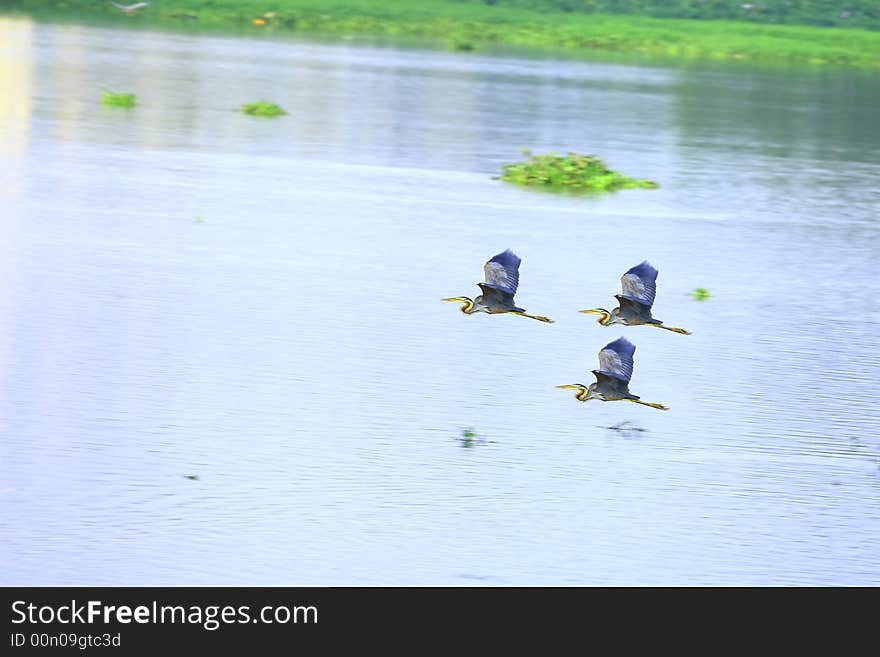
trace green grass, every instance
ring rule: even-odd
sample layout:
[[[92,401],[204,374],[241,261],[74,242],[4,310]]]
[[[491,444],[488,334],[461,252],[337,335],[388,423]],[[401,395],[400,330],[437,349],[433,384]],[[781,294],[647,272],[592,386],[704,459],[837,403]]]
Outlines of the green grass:
[[[51,10],[81,17],[99,15],[120,25],[186,25],[200,29],[233,27],[245,33],[284,33],[299,32],[415,38],[434,42],[456,50],[473,50],[496,45],[519,46],[584,52],[599,51],[691,58],[832,64],[880,68],[880,31],[719,20],[693,20],[624,15],[591,14],[510,7],[500,2],[492,7],[481,2],[445,0],[221,0],[167,0],[151,5],[135,16],[123,16],[109,4],[82,0],[7,0],[5,7],[51,17]],[[252,21],[257,17],[266,23],[257,27]]]
[[[529,159],[519,163],[504,165],[500,179],[519,185],[586,191],[611,191],[628,188],[657,188],[658,184],[649,180],[631,178],[611,170],[596,156],[572,153],[562,156],[552,153],[544,155],[533,155],[528,151],[523,152]]]
[[[101,103],[105,106],[111,107],[132,108],[136,105],[136,95],[129,93],[117,93],[109,91],[103,91],[101,97]]]
[[[248,115],[264,117],[274,117],[288,114],[278,105],[265,101],[255,101],[241,106],[240,111]]]

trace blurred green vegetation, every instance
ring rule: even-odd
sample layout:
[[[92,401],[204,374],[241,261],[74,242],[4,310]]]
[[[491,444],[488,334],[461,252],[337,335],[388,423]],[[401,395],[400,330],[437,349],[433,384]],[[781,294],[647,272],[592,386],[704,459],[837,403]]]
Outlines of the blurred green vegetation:
[[[475,439],[477,438],[477,434],[473,428],[467,428],[463,430],[462,429],[461,444],[464,448],[469,448],[474,446]]]
[[[538,9],[576,13],[632,14],[662,18],[674,18],[708,20],[730,20],[776,24],[850,27],[875,30],[880,30],[880,2],[874,0],[637,0],[454,0],[460,2],[470,2],[502,7],[512,7]]]
[[[246,33],[287,33],[295,31],[350,35],[415,38],[440,43],[453,50],[474,50],[494,44],[581,51],[595,50],[678,57],[852,65],[866,67],[880,67],[880,1],[850,3],[779,1],[752,3],[687,0],[658,1],[612,0],[441,0],[205,0],[165,0],[153,3],[134,16],[124,15],[108,3],[91,0],[4,0],[3,7],[49,18],[58,13],[76,19],[97,15],[121,25],[187,25],[204,29],[233,27]],[[735,20],[688,20],[692,18],[723,18]],[[782,25],[778,23],[811,23],[807,25]],[[817,27],[813,25],[853,26],[849,27]]]
[[[101,97],[101,101],[103,105],[107,106],[127,108],[133,108],[136,104],[136,95],[131,93],[117,93],[109,91],[103,91]]]
[[[273,103],[261,100],[245,104],[240,107],[240,111],[249,115],[265,117],[274,117],[288,114],[283,108]]]

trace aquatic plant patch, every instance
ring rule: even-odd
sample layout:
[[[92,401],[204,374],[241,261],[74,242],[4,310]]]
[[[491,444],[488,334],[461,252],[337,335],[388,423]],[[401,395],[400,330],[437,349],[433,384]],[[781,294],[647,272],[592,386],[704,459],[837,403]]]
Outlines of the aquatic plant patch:
[[[117,93],[109,91],[103,91],[101,97],[101,103],[106,106],[112,107],[131,108],[136,105],[136,95],[131,93]]]
[[[523,152],[529,158],[522,162],[505,165],[502,169],[501,180],[524,186],[534,186],[587,191],[611,191],[628,188],[655,188],[659,186],[656,182],[645,179],[631,178],[608,168],[603,161],[595,156],[570,153],[563,155],[552,153],[541,155],[533,155],[528,151]]]
[[[248,115],[266,117],[274,117],[288,114],[285,110],[276,104],[265,101],[255,101],[241,106],[240,111]]]

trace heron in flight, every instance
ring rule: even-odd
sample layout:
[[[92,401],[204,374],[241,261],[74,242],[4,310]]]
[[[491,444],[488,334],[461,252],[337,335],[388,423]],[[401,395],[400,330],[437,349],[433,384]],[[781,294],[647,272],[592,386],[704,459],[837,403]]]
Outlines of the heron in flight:
[[[514,302],[514,296],[518,288],[520,258],[508,249],[494,257],[484,264],[485,283],[477,283],[483,293],[472,300],[467,297],[459,297],[443,298],[442,301],[462,303],[460,310],[467,315],[482,312],[493,314],[510,313],[549,323],[554,321],[544,316],[527,314],[524,309],[517,307]]]
[[[636,347],[623,336],[608,344],[598,353],[599,369],[592,371],[596,378],[596,382],[586,386],[582,384],[571,384],[555,386],[559,388],[577,390],[574,396],[579,401],[585,402],[595,398],[603,401],[626,401],[640,404],[667,411],[668,407],[661,404],[641,401],[639,397],[630,393],[628,385],[632,376],[634,363],[633,356]]]
[[[645,261],[631,268],[621,277],[622,293],[615,296],[620,306],[611,311],[601,308],[577,311],[581,313],[599,315],[598,323],[604,326],[619,324],[630,326],[641,325],[648,325],[687,335],[692,334],[684,329],[664,325],[661,320],[654,318],[650,312],[656,295],[656,279],[659,271]]]
[[[132,14],[146,7],[151,3],[148,2],[140,2],[132,4],[126,5],[122,5],[115,2],[109,1],[112,5],[124,13],[128,14]]]

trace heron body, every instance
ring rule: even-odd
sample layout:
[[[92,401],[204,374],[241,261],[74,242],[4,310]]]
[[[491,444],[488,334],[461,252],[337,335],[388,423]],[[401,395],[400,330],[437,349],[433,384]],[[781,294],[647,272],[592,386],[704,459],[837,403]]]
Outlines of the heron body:
[[[467,297],[453,297],[441,299],[444,301],[461,303],[460,310],[465,314],[473,314],[482,312],[490,314],[498,314],[511,313],[552,324],[553,320],[543,316],[529,314],[515,304],[514,297],[518,287],[520,258],[510,250],[505,250],[484,264],[485,282],[477,283],[482,293],[474,299]]]
[[[618,307],[610,311],[603,308],[598,308],[578,311],[582,313],[599,315],[597,322],[605,327],[618,324],[627,326],[646,325],[653,326],[682,334],[690,335],[688,330],[664,325],[662,321],[652,316],[652,308],[656,294],[656,282],[658,271],[647,262],[642,262],[628,270],[621,278],[622,293],[614,296],[618,301]]]
[[[648,406],[662,410],[669,410],[665,405],[641,401],[640,397],[631,393],[629,389],[629,383],[633,373],[635,346],[623,336],[603,347],[598,354],[599,364],[599,369],[592,371],[596,378],[596,382],[586,386],[582,384],[570,384],[555,386],[560,389],[575,389],[575,398],[579,401],[584,402],[596,399],[603,401],[626,401]]]

